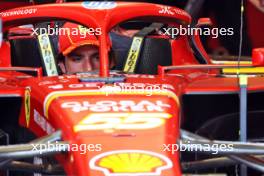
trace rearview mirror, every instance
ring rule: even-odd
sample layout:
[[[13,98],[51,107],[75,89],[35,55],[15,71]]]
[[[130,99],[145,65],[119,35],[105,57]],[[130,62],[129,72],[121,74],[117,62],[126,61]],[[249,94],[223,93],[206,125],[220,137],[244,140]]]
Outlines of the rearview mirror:
[[[209,18],[199,18],[197,24],[196,25],[197,27],[206,26],[212,26],[213,24],[211,19]]]
[[[255,66],[264,66],[264,48],[255,48],[257,49],[253,49],[252,54],[252,65]]]

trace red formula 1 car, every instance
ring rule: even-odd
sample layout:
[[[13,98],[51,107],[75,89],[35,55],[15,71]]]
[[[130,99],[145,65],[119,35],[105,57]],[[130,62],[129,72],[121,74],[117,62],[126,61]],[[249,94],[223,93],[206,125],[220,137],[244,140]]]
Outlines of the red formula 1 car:
[[[1,144],[0,149],[0,168],[3,174],[17,175],[39,173],[46,175],[111,176],[179,176],[187,173],[224,175],[237,173],[242,174],[251,173],[258,174],[264,171],[262,156],[264,152],[263,135],[263,116],[264,80],[263,75],[264,49],[254,49],[251,62],[227,62],[211,60],[203,48],[198,35],[171,35],[174,30],[191,24],[191,17],[183,10],[173,7],[144,3],[106,2],[76,2],[22,7],[1,12],[3,36],[0,51],[0,110],[1,114],[0,133]],[[48,29],[52,26],[54,30],[67,20],[91,28],[100,28],[102,33],[98,37],[100,44],[100,71],[59,75],[56,59],[56,37],[47,33],[35,34],[36,29]],[[115,50],[115,41],[111,34],[117,25],[126,28],[130,25],[139,31],[132,37],[125,55],[119,50]],[[115,69],[109,69],[109,56],[112,51],[116,56]],[[209,19],[201,19],[196,26],[199,28],[210,23]]]

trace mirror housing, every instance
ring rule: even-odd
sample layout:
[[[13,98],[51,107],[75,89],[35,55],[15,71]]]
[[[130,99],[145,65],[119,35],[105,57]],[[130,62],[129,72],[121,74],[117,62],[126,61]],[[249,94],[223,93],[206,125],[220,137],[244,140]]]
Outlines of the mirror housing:
[[[252,54],[252,65],[255,66],[264,66],[264,48],[255,48],[257,49],[253,49]]]
[[[208,26],[212,26],[213,24],[212,20],[209,18],[199,18],[197,23],[196,26],[197,27]]]

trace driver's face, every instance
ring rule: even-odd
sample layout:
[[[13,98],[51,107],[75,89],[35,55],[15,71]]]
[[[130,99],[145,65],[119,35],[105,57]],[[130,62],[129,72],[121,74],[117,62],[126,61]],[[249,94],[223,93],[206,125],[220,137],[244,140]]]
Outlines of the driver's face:
[[[98,48],[97,46],[89,45],[85,45],[74,50],[68,55],[65,58],[65,65],[63,65],[62,71],[65,73],[73,73],[82,72],[91,71],[99,69],[99,53]]]

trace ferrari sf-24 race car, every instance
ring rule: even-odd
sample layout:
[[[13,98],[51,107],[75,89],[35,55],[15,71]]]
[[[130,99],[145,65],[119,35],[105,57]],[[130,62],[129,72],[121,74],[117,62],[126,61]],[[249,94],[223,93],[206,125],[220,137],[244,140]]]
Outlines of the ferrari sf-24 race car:
[[[50,4],[22,7],[1,12],[3,37],[0,50],[0,110],[1,114],[0,133],[0,168],[3,175],[18,175],[36,173],[47,175],[107,176],[178,176],[186,174],[200,174],[225,175],[253,173],[256,175],[264,172],[264,163],[262,159],[264,153],[263,134],[263,112],[264,86],[263,82],[264,48],[253,49],[251,61],[213,61],[204,50],[199,34],[170,36],[163,30],[192,24],[191,17],[184,11],[175,7],[145,3],[105,2],[77,2],[75,3]],[[101,28],[101,35],[97,36],[99,41],[100,67],[99,71],[60,75],[58,69],[56,59],[57,55],[56,36],[45,34],[33,35],[31,25],[35,28],[53,26],[66,21],[73,22],[91,28]],[[114,27],[137,23],[137,33],[131,38],[127,51],[114,49],[115,41],[109,35]],[[210,20],[205,18],[198,21],[197,29],[210,24]],[[115,54],[116,61],[114,69],[109,67],[110,52]]]

